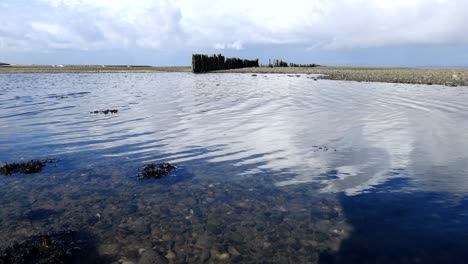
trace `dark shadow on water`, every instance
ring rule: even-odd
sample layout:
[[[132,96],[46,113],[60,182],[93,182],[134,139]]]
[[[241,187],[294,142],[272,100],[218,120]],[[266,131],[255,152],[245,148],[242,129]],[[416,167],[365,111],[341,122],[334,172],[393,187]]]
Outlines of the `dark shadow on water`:
[[[468,237],[468,202],[466,197],[457,194],[426,192],[389,192],[401,186],[409,185],[406,179],[396,179],[376,187],[372,192],[351,196],[347,196],[343,194],[339,196],[347,221],[354,228],[349,238],[344,240],[338,253],[334,254],[321,254],[319,263],[468,263],[467,241]]]

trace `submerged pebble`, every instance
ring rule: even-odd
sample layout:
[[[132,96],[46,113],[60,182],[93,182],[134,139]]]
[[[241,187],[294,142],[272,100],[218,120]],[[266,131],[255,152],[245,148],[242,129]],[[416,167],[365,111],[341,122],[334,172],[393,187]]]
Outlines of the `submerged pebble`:
[[[139,258],[138,264],[166,264],[170,262],[164,257],[160,255],[160,254],[153,250],[145,250],[141,255],[140,260]]]

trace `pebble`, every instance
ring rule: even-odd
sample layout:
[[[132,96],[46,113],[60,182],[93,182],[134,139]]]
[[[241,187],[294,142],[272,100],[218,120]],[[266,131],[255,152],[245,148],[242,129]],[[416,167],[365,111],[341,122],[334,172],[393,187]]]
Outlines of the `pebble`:
[[[211,257],[210,250],[206,249],[205,248],[202,252],[201,257],[201,261],[204,262],[208,261],[210,258]]]
[[[138,262],[138,264],[166,264],[170,262],[164,257],[157,253],[156,251],[152,250],[145,250],[141,255],[140,259]]]
[[[335,249],[350,230],[345,226],[343,210],[337,201],[325,197],[319,200],[312,195],[308,187],[287,186],[280,189],[262,189],[263,179],[245,184],[221,183],[211,184],[204,182],[178,185],[179,192],[171,185],[153,185],[147,190],[143,186],[135,197],[135,189],[115,197],[110,203],[108,197],[93,191],[87,191],[81,197],[92,204],[89,209],[90,215],[83,214],[84,221],[91,216],[96,223],[93,230],[99,240],[107,242],[98,248],[101,255],[119,263],[173,263],[202,262],[217,263],[223,262],[238,263],[257,263],[267,259],[277,263],[284,257],[296,263],[307,263],[309,254]],[[46,195],[38,196],[33,192],[31,196],[38,200],[51,201]],[[74,204],[76,199],[67,198],[65,205]],[[211,197],[213,203],[208,205],[202,203]],[[68,224],[67,214],[64,218],[56,218]],[[23,233],[31,232],[26,227]],[[17,205],[12,201],[12,206],[21,207]],[[14,222],[2,219],[9,224]],[[307,198],[309,203],[302,203]]]
[[[125,264],[136,264],[134,261],[126,259],[122,259],[118,261],[120,262],[118,263]]]
[[[217,258],[218,260],[223,261],[228,260],[230,257],[231,256],[227,253],[222,253],[218,255]]]
[[[212,240],[208,235],[204,234],[198,238],[195,246],[202,249],[209,248],[212,246]]]
[[[228,251],[229,253],[235,256],[236,256],[240,255],[239,251],[234,247],[233,246],[229,246]]]
[[[177,258],[176,254],[172,251],[170,251],[164,256],[169,260],[175,260]]]
[[[101,255],[114,255],[118,254],[120,249],[120,245],[118,244],[101,244],[98,248],[98,253]]]

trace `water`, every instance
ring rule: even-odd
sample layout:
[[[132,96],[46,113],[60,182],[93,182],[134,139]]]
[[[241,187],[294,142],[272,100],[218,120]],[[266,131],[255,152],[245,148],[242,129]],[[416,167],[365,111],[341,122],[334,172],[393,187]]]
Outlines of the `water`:
[[[468,96],[466,87],[455,87],[314,80],[308,75],[293,76],[279,75],[162,73],[158,74],[82,74],[0,75],[0,163],[37,159],[58,159],[36,175],[19,174],[0,178],[0,248],[34,235],[71,229],[88,234],[101,261],[138,261],[143,250],[153,249],[176,263],[199,262],[288,263],[466,263],[468,259],[465,242],[468,237],[468,121]],[[164,180],[137,181],[138,169],[148,162],[169,162],[178,166],[177,172]],[[119,109],[117,114],[90,114],[92,110]]]

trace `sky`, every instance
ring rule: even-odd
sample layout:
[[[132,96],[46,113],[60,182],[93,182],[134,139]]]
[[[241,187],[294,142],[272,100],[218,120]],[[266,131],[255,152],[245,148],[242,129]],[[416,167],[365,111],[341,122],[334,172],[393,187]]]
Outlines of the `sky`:
[[[395,66],[426,67],[455,67],[468,66],[468,31],[466,15],[468,0],[292,0],[284,1],[262,0],[79,0],[0,0],[0,62],[46,64],[115,64],[164,65],[190,65],[192,53],[221,54],[229,57],[258,58],[262,64],[276,58],[297,63],[314,63],[330,65]]]

